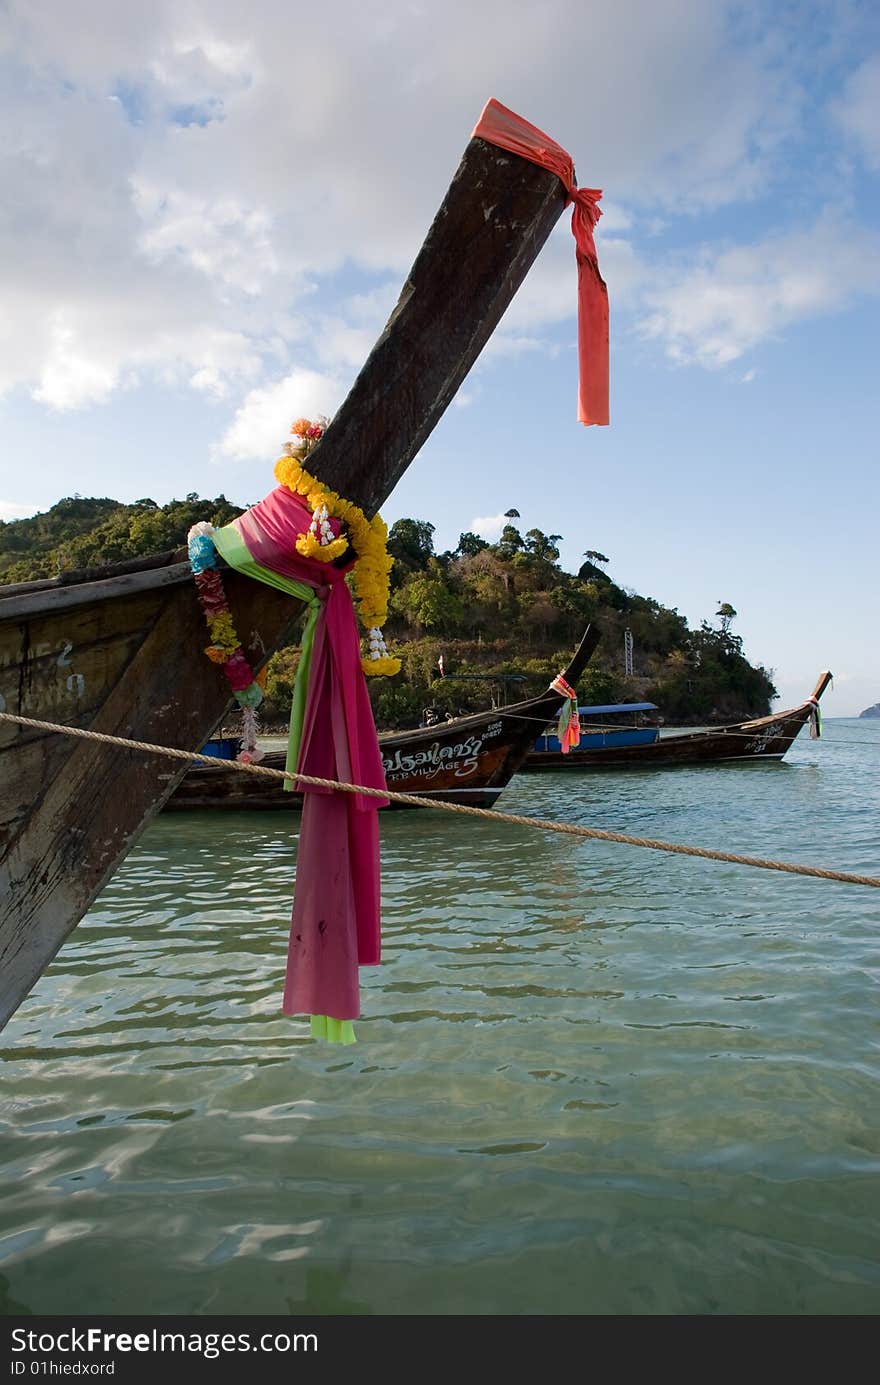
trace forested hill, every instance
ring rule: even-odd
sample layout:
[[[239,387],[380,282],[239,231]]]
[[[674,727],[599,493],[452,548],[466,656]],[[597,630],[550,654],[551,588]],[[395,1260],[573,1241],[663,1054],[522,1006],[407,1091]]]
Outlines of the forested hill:
[[[454,552],[435,553],[431,523],[404,518],[392,526],[388,546],[394,557],[390,614],[386,629],[389,645],[404,661],[397,678],[372,680],[371,690],[379,726],[412,725],[426,705],[456,712],[487,706],[503,686],[479,675],[506,673],[524,678],[507,684],[507,700],[528,695],[561,670],[588,623],[597,622],[603,633],[602,645],[578,685],[582,703],[647,699],[657,703],[668,724],[732,721],[767,714],[775,692],[769,671],[750,665],[731,626],[737,612],[726,602],[694,631],[678,612],[616,583],[608,573],[609,558],[589,548],[576,575],[559,566],[559,535],[546,535],[534,528],[522,533],[511,521],[496,544],[464,532]],[[193,494],[160,507],[148,497],[128,506],[108,498],[69,497],[35,517],[0,524],[0,582],[9,583],[138,557],[183,545],[189,527],[200,519],[225,524],[242,510],[221,495],[210,501]],[[270,667],[268,712],[280,719],[287,710],[297,655],[293,649],[276,654]],[[624,676],[625,631],[632,633],[633,676]],[[438,676],[441,654],[445,676]]]
[[[0,523],[0,582],[9,583],[55,576],[58,572],[124,561],[184,545],[189,527],[202,519],[224,525],[240,513],[243,507],[230,502],[222,495],[211,501],[191,493],[184,499],[160,507],[148,497],[128,506],[109,498],[86,498],[76,495],[61,500],[48,511],[29,518]]]

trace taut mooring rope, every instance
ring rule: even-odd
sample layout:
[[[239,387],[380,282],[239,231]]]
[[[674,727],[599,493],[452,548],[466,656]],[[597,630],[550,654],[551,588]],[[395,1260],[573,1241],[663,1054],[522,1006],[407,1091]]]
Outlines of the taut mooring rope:
[[[852,873],[690,846],[620,833],[441,801],[389,790],[381,790],[300,774],[292,774],[260,765],[228,761],[205,755],[0,712],[0,720],[36,729],[204,765],[215,770],[232,770],[347,792],[388,799],[414,807],[427,808],[517,825],[574,837],[614,842],[649,849],[811,877],[880,888],[880,878]]]

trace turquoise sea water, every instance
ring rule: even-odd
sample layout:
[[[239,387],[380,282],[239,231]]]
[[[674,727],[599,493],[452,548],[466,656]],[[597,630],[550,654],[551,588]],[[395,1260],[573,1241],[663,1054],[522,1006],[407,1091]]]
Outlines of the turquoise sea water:
[[[305,1024],[279,1016],[297,817],[164,815],[151,828],[0,1038],[0,1300],[6,1312],[61,1313],[871,1313],[880,1311],[880,1250],[877,977],[880,892],[430,814],[383,814],[385,963],[365,975],[357,1046],[343,1050],[309,1040]],[[880,722],[832,720],[819,744],[801,736],[784,764],[518,778],[499,807],[675,840],[880,875]]]

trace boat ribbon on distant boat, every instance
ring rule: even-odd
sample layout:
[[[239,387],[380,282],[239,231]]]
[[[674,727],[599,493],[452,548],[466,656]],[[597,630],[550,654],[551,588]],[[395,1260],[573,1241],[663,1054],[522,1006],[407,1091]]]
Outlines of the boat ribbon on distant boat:
[[[607,425],[609,421],[609,311],[607,287],[600,274],[593,232],[601,213],[598,203],[602,195],[600,189],[578,188],[571,156],[549,136],[494,99],[489,99],[472,135],[547,168],[561,179],[567,194],[567,203],[573,204],[572,231],[575,238],[578,269],[578,329],[579,365],[578,420],[585,424]]]
[[[557,730],[558,737],[562,754],[567,754],[580,743],[580,726],[577,693],[560,673],[549,685],[566,699],[561,710]]]
[[[289,772],[385,789],[384,771],[361,661],[358,628],[345,577],[355,560],[339,567],[301,554],[296,541],[311,530],[314,512],[305,498],[281,485],[230,524],[210,534],[216,549],[231,567],[308,602],[308,610],[293,698],[287,765]],[[283,1009],[285,1014],[310,1014],[313,1034],[347,1044],[355,1040],[351,1021],[360,1014],[358,967],[380,962],[380,889],[377,809],[388,800],[291,783],[304,797]],[[339,519],[324,517],[336,540],[342,527]]]

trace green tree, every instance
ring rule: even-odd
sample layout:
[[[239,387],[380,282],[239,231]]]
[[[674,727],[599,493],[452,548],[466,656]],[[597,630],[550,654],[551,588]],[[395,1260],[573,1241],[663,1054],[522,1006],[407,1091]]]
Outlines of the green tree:
[[[460,534],[456,555],[464,557],[472,557],[489,547],[488,542],[480,536],[468,530]]]
[[[589,581],[608,585],[612,582],[610,576],[590,557],[585,555],[587,559],[580,567],[577,575],[583,581]],[[606,562],[610,560],[590,549],[589,554],[594,554],[597,560]]]
[[[408,571],[424,569],[434,552],[433,537],[435,526],[427,521],[405,518],[396,521],[390,529],[388,539],[388,551],[403,568]]]
[[[212,500],[174,500],[161,507],[146,499],[129,506],[110,500],[96,500],[73,497],[60,502],[43,516],[36,516],[25,531],[15,530],[10,537],[0,532],[0,567],[5,581],[18,581],[54,575],[59,572],[89,568],[163,552],[183,546],[189,527],[202,519],[221,526],[239,515],[241,509],[221,495]],[[26,557],[19,556],[21,549],[15,542],[20,535],[27,538]]]
[[[504,559],[508,559],[524,548],[524,539],[514,525],[505,525],[503,529],[498,543],[495,547],[498,556]]]
[[[558,605],[553,601],[548,593],[541,591],[532,591],[524,594],[520,599],[521,623],[530,636],[536,631],[544,642],[548,641],[551,631],[559,624],[560,612]]]
[[[555,534],[547,536],[536,527],[526,532],[524,544],[526,552],[531,556],[543,562],[554,564],[558,561],[560,554],[558,544],[563,536]]]
[[[550,591],[550,598],[559,612],[563,623],[563,627],[571,637],[579,638],[588,624],[596,619],[598,604],[595,594],[589,591],[583,583],[559,583]]]
[[[720,604],[716,615],[721,618],[721,631],[726,634],[729,632],[732,621],[736,616],[737,612],[730,603],[724,602]]]
[[[449,588],[442,576],[435,573],[426,572],[412,574],[393,595],[391,603],[393,611],[401,615],[408,624],[420,630],[442,630],[452,632],[462,623],[464,612],[462,601],[456,593]]]

